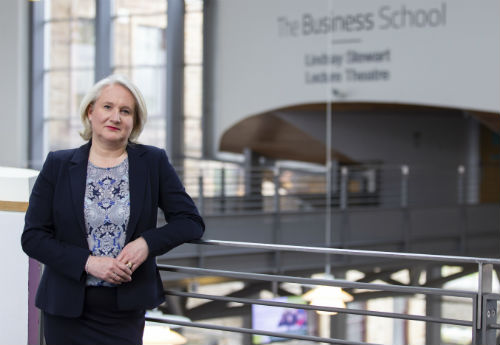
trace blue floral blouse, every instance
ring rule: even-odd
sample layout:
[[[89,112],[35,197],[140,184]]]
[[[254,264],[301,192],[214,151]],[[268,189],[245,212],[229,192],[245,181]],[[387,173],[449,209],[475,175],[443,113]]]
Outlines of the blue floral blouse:
[[[123,248],[125,243],[126,231],[130,214],[130,201],[128,167],[128,157],[124,161],[115,167],[105,168],[96,167],[89,160],[87,171],[86,188],[84,204],[84,213],[87,236],[87,241],[92,255],[97,256],[117,257]],[[116,286],[88,274],[86,284],[92,286]]]

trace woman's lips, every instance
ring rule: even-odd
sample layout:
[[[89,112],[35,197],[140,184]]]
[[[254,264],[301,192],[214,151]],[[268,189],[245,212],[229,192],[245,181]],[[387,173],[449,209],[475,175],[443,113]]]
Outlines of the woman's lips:
[[[111,126],[107,126],[105,127],[113,131],[119,131],[120,129],[116,127]]]

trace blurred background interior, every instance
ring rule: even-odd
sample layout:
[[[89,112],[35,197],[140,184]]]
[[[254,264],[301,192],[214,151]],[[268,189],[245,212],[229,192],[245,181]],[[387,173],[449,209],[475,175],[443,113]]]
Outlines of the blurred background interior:
[[[7,0],[0,3],[2,53],[0,57],[2,107],[0,133],[0,166],[39,169],[49,151],[82,145],[77,106],[93,83],[111,73],[125,74],[143,91],[150,113],[139,142],[165,148],[188,192],[195,200],[207,224],[206,239],[216,240],[495,258],[500,254],[500,5],[494,0],[484,0],[480,7],[466,0],[393,0],[387,1],[331,0]],[[188,244],[158,258],[160,264],[311,278],[316,274],[354,282],[474,290],[479,286],[476,265],[358,257],[278,250]],[[185,292],[243,298],[284,300],[305,304],[304,293],[311,290],[309,285],[182,272],[162,272],[165,288],[181,294],[167,296],[167,303],[149,314],[155,317],[177,317],[180,321],[206,322],[221,326],[273,330],[268,324],[286,314],[279,308],[181,296]],[[281,321],[275,329],[336,338],[354,343],[407,344],[471,344],[475,333],[467,326],[342,313],[324,316],[305,310],[291,316],[293,327]],[[471,322],[475,306],[470,299],[347,288],[349,309],[462,318]],[[258,344],[276,341],[302,345],[312,341],[187,327],[149,323],[145,335],[145,344]],[[494,266],[492,286],[498,293],[498,280]]]

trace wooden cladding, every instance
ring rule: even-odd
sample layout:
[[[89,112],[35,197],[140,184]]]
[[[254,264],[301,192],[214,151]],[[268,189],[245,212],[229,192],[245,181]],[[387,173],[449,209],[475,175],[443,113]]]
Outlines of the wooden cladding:
[[[26,211],[28,207],[28,202],[22,202],[4,201],[0,201],[0,211],[20,212],[26,212]]]

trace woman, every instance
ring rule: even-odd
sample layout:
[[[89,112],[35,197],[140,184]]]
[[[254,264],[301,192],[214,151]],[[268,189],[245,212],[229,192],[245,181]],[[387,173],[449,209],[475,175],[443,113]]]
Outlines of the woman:
[[[113,75],[98,82],[84,98],[80,107],[80,115],[85,128],[81,136],[89,142],[79,148],[49,153],[32,191],[26,216],[22,242],[23,250],[30,256],[46,265],[37,293],[36,304],[43,312],[45,337],[48,345],[63,344],[141,344],[145,320],[145,309],[154,308],[164,301],[163,287],[154,258],[187,241],[200,238],[204,230],[204,224],[192,200],[186,193],[178,177],[169,162],[164,150],[135,143],[143,128],[147,115],[145,103],[139,89],[124,77]],[[162,209],[168,224],[157,229],[157,207]]]

